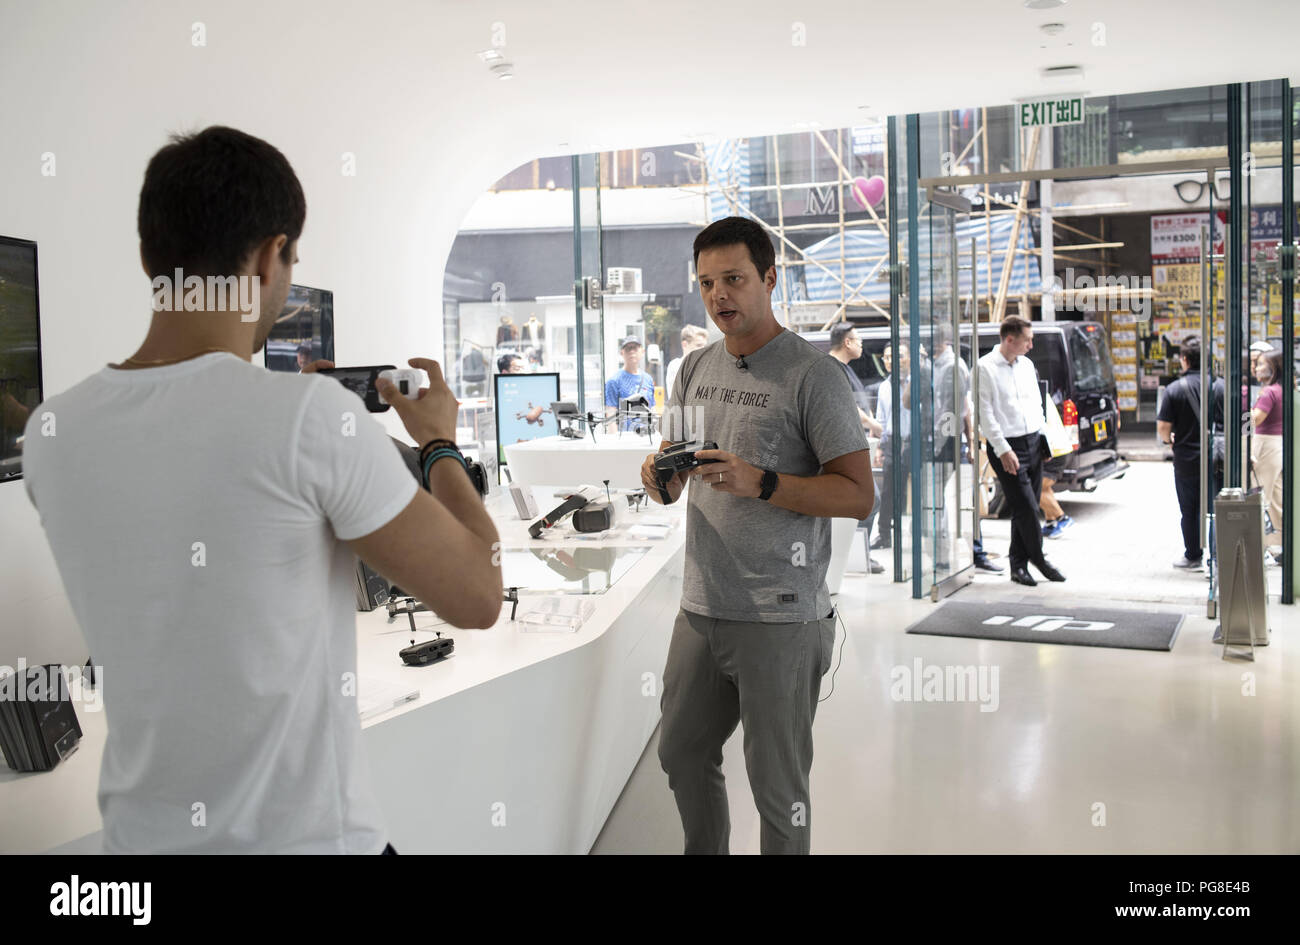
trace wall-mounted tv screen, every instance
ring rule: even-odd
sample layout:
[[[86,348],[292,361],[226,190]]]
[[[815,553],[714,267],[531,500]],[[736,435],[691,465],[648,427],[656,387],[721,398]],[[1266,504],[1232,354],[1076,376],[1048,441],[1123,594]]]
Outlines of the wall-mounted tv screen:
[[[37,248],[35,242],[0,236],[0,482],[19,479],[22,472],[22,438],[28,418],[42,400],[42,387],[37,266]]]
[[[276,320],[265,346],[265,366],[272,371],[298,372],[307,364],[319,359],[334,360],[333,313],[333,298],[332,291],[291,284],[289,295],[283,310]]]
[[[553,435],[558,432],[558,424],[551,412],[551,404],[560,400],[559,373],[494,374],[494,383],[497,442],[499,470],[506,462],[504,446]]]

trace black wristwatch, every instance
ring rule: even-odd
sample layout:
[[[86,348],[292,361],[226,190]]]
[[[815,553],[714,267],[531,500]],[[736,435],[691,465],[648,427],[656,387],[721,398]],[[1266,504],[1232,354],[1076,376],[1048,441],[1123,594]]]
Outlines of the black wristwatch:
[[[779,479],[777,473],[772,470],[768,469],[763,471],[763,475],[760,482],[760,494],[759,498],[764,501],[768,501],[777,487]]]

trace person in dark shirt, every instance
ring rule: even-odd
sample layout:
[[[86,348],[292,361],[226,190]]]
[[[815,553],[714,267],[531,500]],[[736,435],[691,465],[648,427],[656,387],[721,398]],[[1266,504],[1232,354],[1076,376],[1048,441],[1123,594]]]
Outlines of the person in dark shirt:
[[[1166,389],[1157,413],[1157,432],[1163,442],[1172,444],[1175,488],[1181,514],[1184,555],[1173,563],[1174,568],[1193,570],[1201,568],[1202,550],[1200,535],[1200,431],[1202,423],[1201,386],[1201,354],[1200,339],[1192,335],[1180,346],[1180,355],[1184,374]]]
[[[839,322],[830,330],[830,355],[840,363],[847,378],[857,406],[859,417],[865,430],[872,436],[879,438],[883,432],[883,426],[871,413],[868,393],[861,379],[851,366],[851,362],[861,357],[863,352],[862,343],[855,327],[847,322]],[[868,573],[873,574],[882,573],[886,569],[869,554],[872,528],[876,520],[878,508],[873,506],[871,515],[860,523],[866,534]]]

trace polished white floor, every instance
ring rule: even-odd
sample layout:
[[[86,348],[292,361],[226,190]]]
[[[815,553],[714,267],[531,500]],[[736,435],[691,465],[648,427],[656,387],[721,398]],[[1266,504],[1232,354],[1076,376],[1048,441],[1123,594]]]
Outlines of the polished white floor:
[[[1123,482],[1108,483],[1091,496],[1066,495],[1062,503],[1079,524],[1047,548],[1069,581],[1027,589],[984,574],[956,598],[1041,599],[1059,613],[1071,603],[1177,610],[1187,615],[1171,653],[907,635],[903,629],[936,605],[910,599],[910,587],[864,574],[860,542],[838,601],[847,631],[833,696],[818,709],[813,785],[813,853],[988,853],[1300,853],[1300,609],[1278,604],[1279,569],[1269,568],[1271,645],[1258,649],[1255,662],[1224,661],[1210,640],[1214,623],[1204,617],[1204,578],[1169,568],[1181,549],[1169,464],[1140,463]],[[592,852],[680,852],[682,836],[673,801],[655,755],[656,735]],[[999,667],[998,710],[982,713],[977,702],[895,702],[890,697],[890,670],[920,657],[926,665]],[[727,745],[724,767],[732,805],[732,853],[758,853],[758,818],[749,794],[739,731]],[[986,548],[1005,553],[1007,522],[985,524]]]

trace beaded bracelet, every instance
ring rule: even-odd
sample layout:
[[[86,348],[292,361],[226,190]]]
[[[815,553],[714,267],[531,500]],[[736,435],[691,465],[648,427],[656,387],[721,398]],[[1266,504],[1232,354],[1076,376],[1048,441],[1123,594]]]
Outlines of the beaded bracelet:
[[[441,438],[437,438],[429,441],[420,448],[419,454],[422,458],[426,451],[437,446],[443,446],[452,448],[459,452],[458,448],[454,442],[450,440]]]

